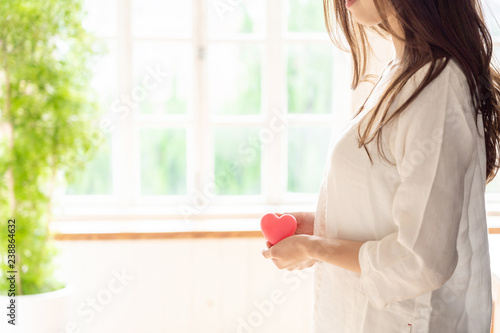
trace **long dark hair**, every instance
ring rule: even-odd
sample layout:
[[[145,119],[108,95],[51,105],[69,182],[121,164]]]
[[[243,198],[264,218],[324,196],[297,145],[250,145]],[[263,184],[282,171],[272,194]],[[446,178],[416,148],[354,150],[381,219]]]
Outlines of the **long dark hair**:
[[[492,62],[493,52],[493,42],[484,20],[480,0],[373,0],[383,22],[373,27],[365,27],[354,20],[345,5],[345,0],[323,0],[326,26],[331,39],[338,47],[351,53],[353,61],[353,89],[365,80],[370,57],[373,52],[368,41],[367,29],[385,37],[391,35],[404,41],[405,45],[399,73],[391,83],[379,102],[371,111],[365,131],[361,134],[358,127],[359,147],[364,147],[367,152],[366,145],[376,138],[378,151],[384,159],[388,161],[381,144],[381,135],[384,125],[395,119],[446,66],[451,58],[459,64],[467,79],[475,111],[477,127],[477,115],[481,113],[484,127],[486,154],[486,184],[495,178],[499,166],[500,126],[500,73]],[[410,77],[429,62],[429,69],[418,89],[391,116],[387,116],[389,107]],[[404,35],[399,37],[391,28],[387,20],[387,9],[391,9],[402,28]],[[369,135],[381,111],[380,122],[371,138]],[[362,111],[363,106],[357,111],[357,115]]]

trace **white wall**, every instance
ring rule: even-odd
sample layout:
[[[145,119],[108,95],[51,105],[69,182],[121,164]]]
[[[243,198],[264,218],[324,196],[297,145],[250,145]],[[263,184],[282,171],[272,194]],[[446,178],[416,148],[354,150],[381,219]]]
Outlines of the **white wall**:
[[[201,332],[205,333],[216,332],[288,332],[310,333],[312,309],[312,269],[301,272],[279,271],[273,264],[262,257],[261,252],[265,245],[261,239],[230,239],[168,240],[108,241],[64,241],[58,243],[63,251],[60,259],[64,277],[75,289],[70,311],[71,316],[67,332],[119,333],[136,332]],[[124,273],[131,277],[121,282],[116,276]],[[79,329],[69,329],[73,326]]]

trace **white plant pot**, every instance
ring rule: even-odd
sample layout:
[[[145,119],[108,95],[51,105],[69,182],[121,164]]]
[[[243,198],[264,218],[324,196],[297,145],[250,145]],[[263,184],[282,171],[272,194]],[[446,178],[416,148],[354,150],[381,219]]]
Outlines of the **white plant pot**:
[[[31,295],[23,295],[15,297],[15,326],[8,323],[9,318],[8,314],[10,310],[8,308],[11,298],[7,296],[0,296],[0,332],[13,333],[64,333],[65,327],[69,319],[69,304],[71,295],[74,289],[70,286],[53,292]]]

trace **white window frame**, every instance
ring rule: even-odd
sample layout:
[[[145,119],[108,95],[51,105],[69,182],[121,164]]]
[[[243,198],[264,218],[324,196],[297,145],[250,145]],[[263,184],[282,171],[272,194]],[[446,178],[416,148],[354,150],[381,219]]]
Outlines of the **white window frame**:
[[[194,196],[210,195],[210,206],[192,207],[199,212],[189,216],[195,219],[210,216],[256,216],[267,211],[294,209],[314,210],[317,194],[286,193],[287,148],[286,131],[274,132],[274,138],[261,153],[261,195],[222,196],[212,197],[210,191],[206,191],[207,184],[211,183],[210,176],[213,172],[213,162],[214,150],[212,130],[215,126],[253,125],[265,129],[276,116],[286,120],[289,126],[305,125],[322,127],[330,126],[333,133],[339,132],[341,126],[352,113],[350,86],[344,82],[350,82],[351,70],[349,55],[335,48],[325,34],[294,34],[286,32],[285,0],[266,1],[266,36],[242,36],[210,38],[207,33],[208,6],[215,0],[193,0],[193,34],[191,38],[180,39],[158,38],[137,38],[132,36],[132,0],[118,0],[118,35],[114,37],[103,37],[103,41],[113,41],[117,42],[119,95],[130,94],[133,83],[132,64],[133,46],[134,41],[189,42],[193,45],[194,86],[192,112],[185,115],[166,115],[148,116],[133,114],[124,118],[113,132],[112,155],[113,195],[60,195],[55,212],[56,220],[72,219],[81,216],[115,218],[126,216],[130,218],[151,217],[178,219],[184,217],[184,208],[192,202]],[[213,43],[259,43],[264,47],[261,115],[250,116],[218,117],[209,115],[207,99],[207,47]],[[286,110],[286,59],[285,48],[288,43],[321,43],[331,46],[334,57],[333,67],[337,78],[334,82],[333,114],[315,115],[287,115]],[[139,130],[142,126],[165,127],[168,122],[168,127],[181,127],[187,129],[187,196],[140,196]],[[115,149],[119,144],[131,148],[126,154],[123,149]]]
[[[133,83],[133,67],[132,58],[134,41],[190,42],[193,47],[193,100],[191,112],[186,115],[163,115],[151,116],[131,115],[123,119],[112,135],[112,163],[113,195],[59,195],[55,212],[55,220],[104,219],[185,219],[182,207],[190,203],[194,195],[207,192],[203,189],[211,182],[210,176],[213,172],[213,136],[211,130],[214,126],[254,125],[265,129],[276,115],[287,120],[290,128],[297,125],[330,126],[333,134],[339,133],[342,125],[351,116],[353,109],[352,93],[348,87],[352,73],[350,56],[334,47],[326,35],[286,33],[286,0],[266,1],[266,37],[261,36],[210,38],[207,34],[207,8],[213,0],[192,0],[193,12],[192,37],[183,39],[153,38],[137,38],[132,36],[132,0],[117,0],[118,22],[117,37],[102,37],[102,41],[117,42],[119,95],[130,93]],[[260,43],[264,46],[263,66],[262,115],[252,116],[216,117],[209,114],[207,99],[207,48],[209,43]],[[286,192],[287,148],[286,132],[274,132],[274,140],[267,146],[261,157],[261,195],[251,196],[224,196],[211,198],[209,207],[201,209],[199,213],[190,215],[190,219],[254,217],[270,211],[314,210],[318,194],[295,194]],[[292,43],[323,43],[331,45],[334,56],[333,67],[338,80],[334,80],[333,113],[322,115],[287,115],[286,110],[286,45]],[[188,196],[140,196],[139,130],[141,126],[165,126],[168,121],[168,127],[181,127],[187,129],[187,182]],[[486,194],[487,209],[490,216],[500,216],[500,194]],[[130,153],[114,148],[120,145],[130,146]],[[500,38],[496,38],[495,47],[500,49]]]
[[[488,214],[488,215],[493,216],[500,216],[500,193],[486,193],[486,203]],[[500,56],[500,36],[494,36],[494,48],[498,50],[496,54]],[[500,58],[497,58],[497,63],[500,67]],[[500,178],[500,171],[499,173],[496,177],[496,178]],[[500,223],[500,218],[499,221]]]

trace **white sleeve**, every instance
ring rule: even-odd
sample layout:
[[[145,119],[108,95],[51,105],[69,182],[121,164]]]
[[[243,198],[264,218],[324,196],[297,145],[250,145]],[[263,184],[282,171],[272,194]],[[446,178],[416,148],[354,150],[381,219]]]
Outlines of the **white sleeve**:
[[[449,64],[436,79],[432,81],[396,120],[397,125],[391,134],[391,148],[401,182],[398,187],[393,202],[392,216],[399,230],[379,240],[369,240],[360,247],[359,258],[361,268],[360,281],[369,301],[375,308],[383,309],[391,302],[413,298],[423,293],[440,288],[450,277],[456,268],[458,257],[456,246],[459,226],[461,219],[465,193],[464,188],[471,185],[465,183],[465,175],[470,165],[475,147],[477,131],[473,125],[472,109],[467,98],[467,88],[462,77],[453,72]],[[418,84],[417,73],[403,89],[412,90]]]

